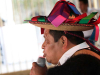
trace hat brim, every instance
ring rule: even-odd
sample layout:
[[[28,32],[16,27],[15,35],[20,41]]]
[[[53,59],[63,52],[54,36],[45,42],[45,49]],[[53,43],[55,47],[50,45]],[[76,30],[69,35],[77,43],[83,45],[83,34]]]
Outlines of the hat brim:
[[[46,22],[34,22],[30,21],[28,22],[34,25],[42,28],[54,30],[65,31],[84,31],[89,30],[94,28],[94,25],[90,24],[76,24],[68,23],[64,23],[57,27],[56,27],[50,23]]]

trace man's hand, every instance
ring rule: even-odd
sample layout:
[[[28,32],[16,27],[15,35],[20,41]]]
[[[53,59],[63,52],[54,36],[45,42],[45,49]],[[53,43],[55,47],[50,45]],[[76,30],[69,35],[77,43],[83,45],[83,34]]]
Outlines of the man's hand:
[[[46,65],[45,67],[41,67],[36,64],[38,63],[33,62],[32,64],[32,68],[30,72],[30,75],[46,75],[47,69]]]

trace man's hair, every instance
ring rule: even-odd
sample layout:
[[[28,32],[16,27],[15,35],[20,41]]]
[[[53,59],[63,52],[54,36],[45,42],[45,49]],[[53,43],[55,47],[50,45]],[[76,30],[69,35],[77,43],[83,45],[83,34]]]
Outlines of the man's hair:
[[[85,4],[88,4],[88,0],[78,0],[81,1]]]
[[[84,40],[82,40],[82,39],[75,36],[71,35],[67,33],[65,35],[65,32],[63,31],[50,30],[49,33],[54,37],[54,41],[57,42],[58,42],[58,41],[62,36],[66,36],[69,41],[74,44],[77,45],[84,42]],[[81,31],[67,31],[73,34],[75,34],[84,38],[83,32]]]

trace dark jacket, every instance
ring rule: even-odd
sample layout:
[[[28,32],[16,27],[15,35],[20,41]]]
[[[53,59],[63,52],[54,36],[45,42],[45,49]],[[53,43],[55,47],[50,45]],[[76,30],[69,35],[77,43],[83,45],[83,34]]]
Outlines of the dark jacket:
[[[66,63],[60,66],[55,67],[48,70],[47,75],[100,75],[100,60],[97,58],[93,56],[85,54],[82,54],[72,57],[65,62]]]

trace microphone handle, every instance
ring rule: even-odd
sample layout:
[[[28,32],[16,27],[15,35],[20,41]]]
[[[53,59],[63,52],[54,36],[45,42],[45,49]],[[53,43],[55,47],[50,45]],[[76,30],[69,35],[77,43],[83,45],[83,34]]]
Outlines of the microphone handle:
[[[45,58],[41,57],[39,57],[37,63],[39,66],[44,67],[46,63],[46,62]]]

